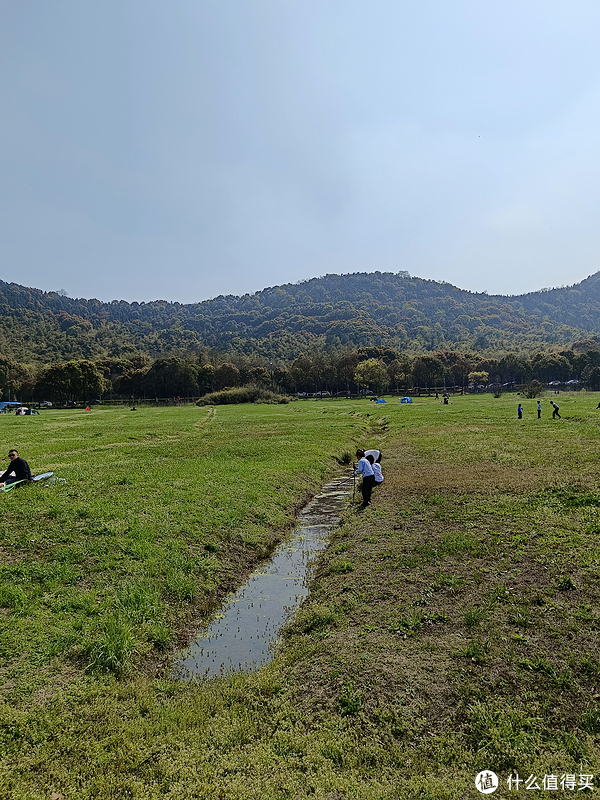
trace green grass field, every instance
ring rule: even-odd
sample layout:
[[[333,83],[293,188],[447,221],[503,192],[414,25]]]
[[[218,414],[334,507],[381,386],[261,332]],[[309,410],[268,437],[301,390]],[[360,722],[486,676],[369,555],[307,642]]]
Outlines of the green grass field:
[[[586,775],[600,773],[600,561],[599,416],[597,395],[581,393],[558,398],[562,420],[552,420],[548,397],[543,400],[543,419],[536,420],[535,401],[524,400],[524,420],[517,421],[518,396],[457,396],[448,407],[426,397],[410,405],[328,400],[261,406],[47,412],[39,417],[0,417],[5,449],[16,446],[36,473],[51,469],[67,482],[47,488],[29,486],[1,495],[0,644],[0,796],[17,800],[123,798],[220,798],[280,800],[298,798],[421,798],[438,800],[480,797],[473,780],[480,770],[495,770],[502,781],[494,797],[511,797],[507,776],[537,776],[540,790],[520,788],[527,796],[547,796],[541,781],[556,775],[557,796],[574,796]],[[345,469],[336,462],[362,444],[382,447],[385,482],[366,511],[351,505],[317,566],[310,598],[288,626],[274,661],[257,673],[188,684],[171,680],[165,667],[226,591],[239,583],[292,526],[295,512],[329,477]]]

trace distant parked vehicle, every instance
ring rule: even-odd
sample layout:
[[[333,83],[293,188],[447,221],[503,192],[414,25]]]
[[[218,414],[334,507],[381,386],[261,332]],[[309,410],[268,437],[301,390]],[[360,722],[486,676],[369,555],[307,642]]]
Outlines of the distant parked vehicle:
[[[552,386],[559,386],[561,382],[559,381],[552,381],[547,385]]]
[[[317,392],[316,392],[314,396],[317,397],[327,397],[331,396],[331,393],[329,391],[325,390]]]
[[[52,403],[51,401],[44,401],[40,402],[40,407],[43,408],[51,408],[53,404]]]
[[[580,383],[579,380],[575,379],[571,380],[569,380],[566,385],[577,385]]]
[[[308,394],[305,392],[297,392],[296,395],[296,397],[300,398],[304,398],[308,397]]]
[[[359,389],[359,394],[364,395],[372,395],[373,393],[371,390],[367,389],[361,389],[360,391]]]

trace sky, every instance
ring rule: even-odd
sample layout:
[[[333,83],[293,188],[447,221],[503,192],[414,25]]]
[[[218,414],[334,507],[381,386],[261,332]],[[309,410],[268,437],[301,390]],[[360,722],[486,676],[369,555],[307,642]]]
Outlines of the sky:
[[[398,271],[492,294],[513,294],[576,283],[600,269],[600,2],[591,0],[110,0],[0,0],[0,279],[76,297],[145,302],[157,299],[192,303],[224,294],[237,295],[333,273]]]

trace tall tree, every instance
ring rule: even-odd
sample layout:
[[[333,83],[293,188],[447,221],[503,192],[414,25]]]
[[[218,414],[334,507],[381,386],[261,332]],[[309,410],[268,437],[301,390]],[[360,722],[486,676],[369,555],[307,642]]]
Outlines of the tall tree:
[[[58,401],[87,400],[95,396],[111,390],[112,385],[104,376],[100,368],[93,362],[86,360],[74,360],[68,362],[53,364],[42,373],[34,388],[35,394],[39,397],[43,396]]]
[[[445,371],[444,365],[439,358],[432,356],[424,355],[415,359],[413,363],[413,376],[415,385],[420,386],[435,387],[443,382]]]
[[[32,377],[26,367],[7,357],[0,357],[0,398],[15,398],[25,386],[29,386]]]
[[[240,382],[240,371],[233,363],[224,363],[214,369],[214,384],[217,389],[232,388],[238,386]]]
[[[397,391],[401,383],[404,388],[408,388],[407,383],[412,371],[412,362],[407,356],[400,356],[388,364],[387,368],[391,383]]]
[[[302,353],[293,361],[290,370],[290,375],[293,381],[296,390],[305,391],[309,391],[312,387],[311,372],[312,364],[311,360]]]
[[[379,393],[389,386],[389,376],[385,364],[380,360],[373,358],[359,363],[355,372],[354,379],[356,384],[364,388],[370,388]]]
[[[150,396],[161,397],[186,396],[195,396],[198,392],[197,376],[198,368],[196,364],[178,357],[158,358],[147,372],[144,382],[144,391]]]
[[[351,352],[343,355],[337,362],[337,370],[338,384],[344,387],[347,393],[349,393],[354,382],[354,376],[359,360],[358,354],[355,352]]]

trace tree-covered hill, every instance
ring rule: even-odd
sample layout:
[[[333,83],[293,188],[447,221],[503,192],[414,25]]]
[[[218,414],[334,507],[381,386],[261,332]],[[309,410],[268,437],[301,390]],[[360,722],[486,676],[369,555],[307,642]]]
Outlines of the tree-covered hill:
[[[577,285],[515,296],[492,296],[462,290],[450,284],[420,279],[403,272],[397,274],[376,272],[325,276],[298,283],[266,288],[254,294],[221,296],[204,302],[185,304],[160,301],[146,303],[76,299],[0,281],[0,344],[3,353],[22,363],[46,363],[79,358],[98,359],[144,353],[152,357],[198,353],[212,347],[224,353],[290,360],[300,353],[326,348],[388,346],[414,353],[444,349],[471,351],[487,354],[515,351],[525,354],[559,348],[580,340],[600,337],[600,271]]]

